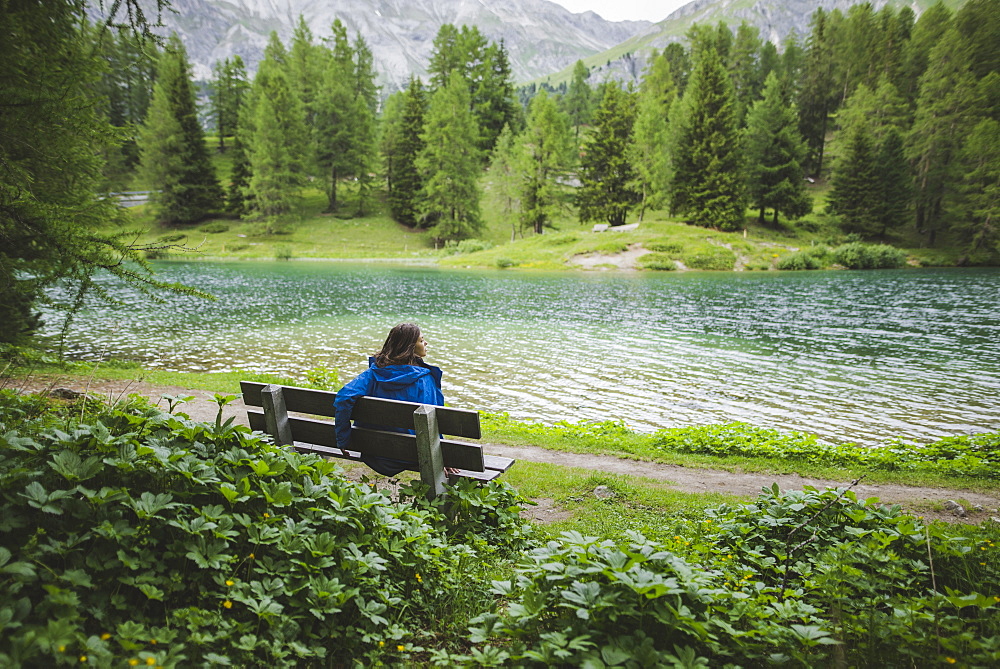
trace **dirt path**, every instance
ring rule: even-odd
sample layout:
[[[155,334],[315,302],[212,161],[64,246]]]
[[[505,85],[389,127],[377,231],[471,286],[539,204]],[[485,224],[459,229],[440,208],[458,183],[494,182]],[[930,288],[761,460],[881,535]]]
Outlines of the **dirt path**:
[[[845,486],[850,482],[816,479],[793,474],[772,474],[713,470],[631,460],[599,455],[560,452],[537,447],[482,444],[487,453],[521,460],[594,470],[607,473],[643,477],[668,483],[679,491],[697,493],[711,492],[751,497],[775,483],[782,489],[799,489],[807,485],[819,488]],[[1000,495],[932,487],[921,487],[890,484],[868,484],[863,482],[854,488],[859,498],[877,497],[884,503],[895,504],[929,518],[976,523],[992,517],[1000,517]],[[141,382],[115,381],[96,381],[89,385],[88,392],[113,402],[135,392],[157,401],[162,395],[195,396],[193,400],[176,408],[198,421],[214,421],[219,408],[212,398],[215,393],[170,386],[156,386]],[[34,380],[23,386],[8,382],[8,387],[37,392],[52,392],[62,388],[81,393],[87,386],[86,379],[69,378],[53,380]],[[240,424],[247,424],[245,406],[238,400],[223,408],[224,419],[232,416]],[[960,519],[942,506],[949,500],[957,500],[966,507],[967,516]],[[158,404],[165,409],[166,403],[161,400]]]

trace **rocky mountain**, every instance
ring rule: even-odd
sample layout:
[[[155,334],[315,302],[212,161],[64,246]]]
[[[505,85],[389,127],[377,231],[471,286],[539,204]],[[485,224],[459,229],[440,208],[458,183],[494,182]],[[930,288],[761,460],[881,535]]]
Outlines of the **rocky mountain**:
[[[652,29],[635,35],[606,51],[589,56],[582,61],[591,68],[591,83],[609,80],[637,80],[645,69],[647,58],[652,49],[661,49],[670,42],[683,41],[686,33],[696,23],[714,25],[724,21],[733,30],[744,21],[758,28],[762,39],[769,40],[780,48],[789,35],[796,34],[803,42],[808,35],[811,16],[819,8],[829,11],[837,9],[846,14],[850,7],[866,0],[694,0],[674,11]],[[897,9],[907,5],[918,15],[939,0],[868,0],[877,11],[887,5]],[[572,77],[572,64],[566,68],[543,79],[555,86]],[[955,9],[964,4],[964,0],[952,0],[946,4]]]
[[[425,75],[434,37],[442,24],[475,25],[489,41],[504,40],[509,54],[515,81],[526,81],[555,72],[579,60],[654,29],[654,24],[643,21],[610,22],[591,12],[575,14],[548,0],[172,0],[173,11],[163,14],[163,32],[177,31],[187,49],[197,79],[209,79],[213,63],[238,53],[253,73],[273,30],[287,46],[301,14],[317,39],[329,36],[334,19],[338,18],[346,25],[352,38],[359,31],[371,48],[384,85],[389,91],[405,84],[411,73]]]

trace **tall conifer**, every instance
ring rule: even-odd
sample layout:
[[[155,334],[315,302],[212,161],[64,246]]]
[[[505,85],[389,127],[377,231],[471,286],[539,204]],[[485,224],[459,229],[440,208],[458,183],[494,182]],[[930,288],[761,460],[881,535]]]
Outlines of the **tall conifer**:
[[[670,123],[672,209],[684,215],[686,220],[697,225],[735,231],[744,225],[746,197],[741,144],[736,123],[735,103],[731,84],[715,49],[705,47],[697,58],[691,78],[680,104],[674,106]]]
[[[388,199],[391,212],[396,221],[413,228],[420,222],[419,205],[423,179],[417,167],[417,159],[424,147],[422,135],[427,108],[426,94],[419,78],[412,77],[404,96],[398,139],[394,145],[386,147],[387,152],[386,161],[392,163],[392,187]]]
[[[158,220],[172,224],[198,222],[211,212],[222,209],[224,197],[210,160],[197,114],[189,66],[184,48],[178,37],[173,34],[160,60],[153,98],[141,137],[142,170],[156,191],[153,202]]]
[[[594,129],[585,141],[581,150],[580,173],[581,185],[577,193],[580,222],[600,221],[615,226],[623,225],[630,210],[640,202],[641,194],[636,188],[637,174],[631,162],[629,151],[636,114],[634,94],[623,90],[617,84],[609,84],[605,89],[604,95],[594,115]]]

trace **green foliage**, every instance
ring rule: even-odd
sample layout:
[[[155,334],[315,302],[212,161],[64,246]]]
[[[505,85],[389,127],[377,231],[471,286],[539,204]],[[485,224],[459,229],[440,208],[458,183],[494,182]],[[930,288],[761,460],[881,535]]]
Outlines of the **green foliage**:
[[[0,663],[11,666],[53,664],[84,656],[92,663],[107,667],[131,660],[168,667],[183,666],[194,657],[231,665],[301,666],[305,663],[374,662],[395,647],[414,648],[442,633],[455,634],[473,612],[491,608],[480,579],[466,577],[485,556],[521,549],[530,532],[517,517],[520,497],[505,485],[458,486],[454,496],[436,503],[395,503],[366,485],[348,482],[333,462],[276,448],[229,420],[199,424],[134,401],[114,409],[91,405],[86,423],[49,410],[41,400],[5,392],[0,409],[4,457],[0,463],[0,621]]]
[[[531,101],[526,128],[515,140],[518,145],[520,160],[515,163],[520,169],[514,170],[519,183],[517,193],[521,229],[530,229],[540,235],[545,228],[552,228],[552,219],[559,207],[557,180],[573,162],[573,142],[569,130],[569,118],[557,108],[554,101],[543,91]]]
[[[656,252],[651,252],[640,257],[638,262],[643,267],[650,270],[673,271],[677,269],[677,263],[669,254]]]
[[[153,95],[140,139],[142,170],[146,179],[154,189],[152,200],[158,220],[171,224],[196,222],[205,218],[208,214],[222,209],[224,196],[208,156],[202,129],[198,117],[189,65],[185,49],[179,38],[173,35],[159,61]]]
[[[620,544],[571,532],[532,551],[512,580],[494,581],[494,593],[510,600],[505,613],[486,613],[473,620],[472,641],[486,646],[508,663],[526,666],[756,666],[778,662],[801,666],[827,666],[843,660],[850,666],[900,666],[920,657],[960,658],[974,666],[987,666],[1000,650],[1000,599],[982,589],[1000,576],[1000,563],[992,540],[964,537],[878,504],[878,499],[860,501],[848,490],[779,491],[777,485],[761,494],[753,504],[708,509],[704,519],[679,530],[672,540],[653,541],[636,532]]]
[[[494,247],[492,243],[484,240],[476,239],[467,239],[459,241],[450,241],[445,244],[444,252],[448,255],[458,255],[478,252],[479,251],[488,250]]]
[[[660,238],[658,239],[654,239],[644,243],[645,248],[655,252],[670,253],[674,254],[682,252],[683,248],[682,244],[669,238]]]
[[[906,254],[901,250],[891,246],[882,244],[868,245],[858,242],[852,242],[833,249],[833,255],[836,262],[850,269],[867,269],[896,268],[903,267],[906,263]]]
[[[398,128],[389,137],[384,145],[384,149],[389,185],[388,203],[393,217],[399,222],[411,227],[417,226],[419,219],[418,210],[423,179],[417,167],[417,160],[424,148],[422,134],[427,107],[426,95],[421,81],[413,76],[404,94],[399,112]]]
[[[205,224],[199,227],[198,231],[211,234],[215,234],[228,232],[230,228],[229,224],[219,221]]]
[[[731,250],[723,247],[711,245],[706,245],[698,247],[686,249],[681,259],[687,267],[694,269],[723,271],[732,270],[736,261],[736,254]]]
[[[812,270],[821,269],[823,265],[819,259],[807,251],[798,251],[781,257],[776,264],[777,269],[782,270]]]
[[[641,194],[635,189],[636,173],[629,154],[636,113],[635,95],[615,85],[606,88],[604,96],[594,116],[594,129],[586,139],[581,150],[580,175],[581,185],[577,193],[580,222],[599,221],[615,226],[624,224],[628,213],[641,199]]]

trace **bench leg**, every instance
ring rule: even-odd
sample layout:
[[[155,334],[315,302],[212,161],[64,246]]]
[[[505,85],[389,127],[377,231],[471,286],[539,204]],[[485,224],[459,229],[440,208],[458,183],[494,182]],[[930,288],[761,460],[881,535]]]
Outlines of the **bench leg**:
[[[283,446],[293,445],[293,440],[281,385],[268,385],[261,389],[261,397],[264,413],[266,430],[273,438],[276,445]]]
[[[433,406],[421,405],[414,413],[414,419],[418,459],[421,481],[429,486],[428,499],[433,499],[444,492],[445,477],[436,411]]]

